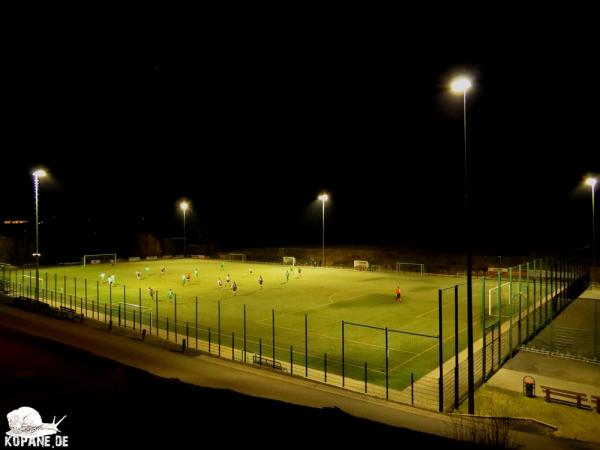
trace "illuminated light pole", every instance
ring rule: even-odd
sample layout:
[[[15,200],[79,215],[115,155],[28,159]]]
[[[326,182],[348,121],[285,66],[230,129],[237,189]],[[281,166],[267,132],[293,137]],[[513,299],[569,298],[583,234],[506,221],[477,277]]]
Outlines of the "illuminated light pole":
[[[590,281],[594,282],[595,280],[596,256],[595,235],[595,187],[597,183],[597,179],[590,177],[585,180],[587,185],[591,186],[592,200],[592,280]]]
[[[471,80],[466,77],[458,77],[451,84],[451,89],[454,93],[463,95],[463,117],[464,139],[464,177],[465,185],[464,189],[465,195],[465,240],[467,256],[467,323],[468,365],[468,414],[474,414],[474,383],[473,338],[472,273],[472,259],[470,237],[469,193],[470,189],[468,173],[467,135],[466,118],[466,93],[472,86]]]
[[[189,206],[188,202],[184,201],[183,200],[180,204],[180,208],[183,212],[183,223],[184,243],[183,249],[184,259],[186,256],[186,212],[189,207]]]
[[[48,174],[42,169],[38,169],[32,174],[34,178],[35,211],[35,253],[32,255],[35,257],[36,267],[35,295],[36,301],[39,301],[39,259],[40,255],[39,248],[39,202],[38,197],[39,183],[39,179],[44,177]]]
[[[325,267],[325,225],[324,227],[325,221],[325,203],[328,199],[328,195],[326,194],[322,194],[320,195],[319,195],[318,199],[322,201],[322,266]]]

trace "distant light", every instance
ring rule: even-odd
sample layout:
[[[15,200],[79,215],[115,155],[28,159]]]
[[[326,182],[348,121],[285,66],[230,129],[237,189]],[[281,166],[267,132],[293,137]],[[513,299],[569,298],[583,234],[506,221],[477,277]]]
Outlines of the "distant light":
[[[590,177],[586,179],[585,183],[590,186],[592,186],[592,188],[593,190],[597,182],[597,179],[592,177]]]
[[[47,174],[46,170],[40,169],[33,172],[33,176],[37,178],[42,178],[46,176]]]
[[[328,199],[328,195],[326,194],[323,194],[319,195],[318,199],[324,202],[326,202]]]
[[[460,77],[456,79],[451,83],[451,88],[452,92],[457,93],[463,93],[472,87],[472,84],[470,79],[465,77]]]
[[[12,225],[25,224],[29,222],[26,220],[5,220],[2,222],[6,225]]]
[[[186,211],[188,209],[189,205],[187,202],[184,201],[180,203],[180,209],[184,211]]]

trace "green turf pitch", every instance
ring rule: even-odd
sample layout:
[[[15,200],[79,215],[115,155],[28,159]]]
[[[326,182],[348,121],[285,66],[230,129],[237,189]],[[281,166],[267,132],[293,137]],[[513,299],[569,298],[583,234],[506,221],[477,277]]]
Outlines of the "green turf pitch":
[[[109,302],[109,285],[101,281],[100,274],[115,275],[117,283],[112,286],[112,306],[125,303],[129,321],[137,303],[152,309],[153,329],[156,325],[156,292],[160,327],[165,329],[167,316],[173,331],[175,303],[168,300],[167,292],[170,288],[176,294],[178,333],[185,335],[187,326],[190,337],[195,336],[197,298],[198,337],[207,341],[210,326],[212,343],[216,343],[220,302],[221,343],[230,346],[233,331],[237,348],[242,348],[244,329],[244,304],[246,308],[247,351],[257,352],[261,338],[263,355],[272,356],[272,311],[275,310],[275,328],[276,358],[290,361],[290,346],[293,346],[295,364],[305,364],[305,314],[308,319],[308,350],[310,368],[323,368],[325,352],[327,356],[328,371],[341,373],[342,321],[433,336],[438,336],[438,289],[464,283],[466,279],[444,276],[421,276],[389,273],[303,267],[300,276],[297,266],[291,271],[289,266],[225,262],[221,271],[221,261],[178,259],[78,266],[44,268],[39,272],[46,290],[64,294],[69,301],[76,294],[78,306],[87,293],[88,306],[99,297],[101,309]],[[438,340],[430,337],[388,332],[390,387],[401,388],[409,382],[411,372],[416,377],[429,373],[438,365]],[[348,325],[345,329],[345,358],[346,376],[362,380],[364,376],[364,362],[368,364],[370,382],[383,382],[385,367],[385,331]],[[450,356],[454,332],[453,291],[445,291],[443,314],[444,355]],[[464,288],[459,295],[459,333],[463,349],[466,330]],[[481,313],[481,295],[474,299],[474,316],[479,323]],[[226,285],[227,274],[238,286],[237,295]],[[395,302],[395,290],[398,285],[402,291],[402,303]],[[190,272],[191,280],[182,285],[182,276]],[[474,292],[480,292],[479,281],[474,280]],[[149,297],[149,286],[155,292],[154,300]],[[264,282],[262,289],[257,279],[262,275]],[[218,287],[217,278],[222,280],[224,286]],[[481,335],[479,324],[475,331]]]

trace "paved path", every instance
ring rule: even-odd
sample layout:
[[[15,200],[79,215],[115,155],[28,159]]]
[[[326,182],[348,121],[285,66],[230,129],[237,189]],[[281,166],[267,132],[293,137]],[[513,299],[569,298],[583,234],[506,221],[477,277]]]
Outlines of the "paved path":
[[[542,395],[539,385],[547,385],[558,388],[586,393],[590,395],[600,395],[600,365],[593,364],[580,361],[555,357],[520,350],[515,357],[507,361],[503,367],[488,380],[487,384],[493,386],[517,392],[523,392],[523,377],[527,375],[534,377],[539,390],[536,394]],[[579,297],[587,299],[600,299],[600,289],[588,289]]]
[[[351,415],[391,425],[446,437],[455,437],[455,427],[450,416],[397,404],[299,378],[279,374],[238,363],[208,356],[193,357],[173,352],[135,340],[109,333],[106,329],[98,329],[72,322],[55,319],[23,311],[5,304],[0,304],[0,324],[27,334],[49,339],[167,378],[176,378],[184,382],[205,387],[230,389],[244,394],[313,407],[337,407]],[[594,445],[552,437],[514,431],[514,439],[525,448],[550,450],[568,448],[593,449]]]

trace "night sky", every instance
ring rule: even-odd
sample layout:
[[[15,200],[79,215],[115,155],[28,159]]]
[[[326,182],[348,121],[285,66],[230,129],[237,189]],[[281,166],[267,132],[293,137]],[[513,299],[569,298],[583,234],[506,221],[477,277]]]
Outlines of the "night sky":
[[[453,75],[465,72],[473,77],[474,88],[467,96],[467,147],[470,161],[473,244],[476,251],[499,254],[575,248],[591,244],[591,193],[581,182],[587,174],[600,174],[600,154],[597,135],[599,95],[594,42],[584,33],[552,37],[533,34],[522,39],[499,36],[493,45],[456,46],[444,36],[429,36],[429,45],[410,43],[403,36],[310,29],[302,33],[231,33],[226,29],[180,40],[148,35],[119,39],[38,36],[21,40],[4,55],[4,146],[1,158],[1,219],[33,219],[34,209],[31,169],[41,163],[53,176],[40,187],[41,239],[48,245],[60,244],[71,254],[112,251],[124,253],[138,232],[147,232],[161,238],[182,236],[182,216],[175,206],[183,196],[193,203],[187,218],[189,244],[211,243],[230,249],[254,246],[321,246],[321,208],[316,196],[324,189],[332,196],[326,210],[326,244],[387,245],[461,250],[464,240],[464,157],[462,96],[452,96],[447,87]]]

